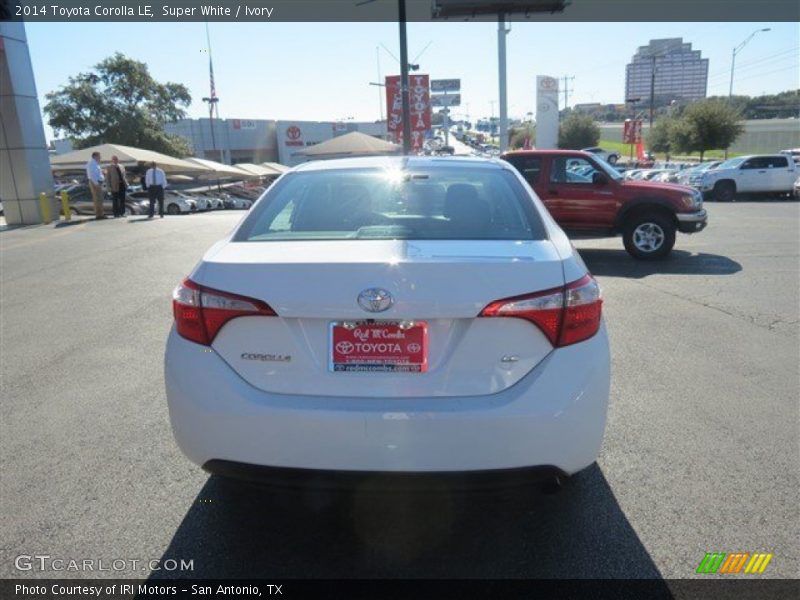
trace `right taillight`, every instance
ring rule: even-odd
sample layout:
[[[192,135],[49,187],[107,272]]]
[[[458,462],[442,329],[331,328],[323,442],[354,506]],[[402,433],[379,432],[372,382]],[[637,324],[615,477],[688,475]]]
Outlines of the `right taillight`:
[[[242,316],[275,316],[276,314],[269,306],[262,301],[204,287],[186,278],[173,292],[173,309],[177,334],[199,344],[210,345],[218,332],[229,320]]]
[[[525,319],[537,326],[554,346],[559,347],[567,346],[587,339],[596,334],[600,327],[602,299],[600,288],[594,278],[588,275],[563,287],[527,295],[504,299],[493,302],[483,309],[479,316],[484,317],[509,317]]]

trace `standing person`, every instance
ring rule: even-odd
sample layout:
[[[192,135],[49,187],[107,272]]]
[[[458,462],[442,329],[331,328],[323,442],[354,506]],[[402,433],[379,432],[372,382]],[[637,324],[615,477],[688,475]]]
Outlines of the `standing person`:
[[[123,166],[119,164],[118,158],[115,154],[112,158],[112,164],[108,167],[106,175],[108,182],[108,186],[112,194],[113,202],[113,213],[114,217],[123,217],[125,213],[125,202],[126,192],[129,185],[126,176],[125,170]]]
[[[103,203],[104,197],[104,193],[103,184],[105,180],[100,164],[101,156],[99,152],[93,152],[86,166],[86,174],[93,200],[95,212],[96,220],[105,219]]]
[[[164,190],[167,184],[165,173],[162,169],[158,168],[155,162],[152,162],[150,167],[145,174],[145,181],[149,198],[149,209],[148,218],[153,218],[154,214],[154,203],[158,199],[159,209],[159,217],[164,218]]]

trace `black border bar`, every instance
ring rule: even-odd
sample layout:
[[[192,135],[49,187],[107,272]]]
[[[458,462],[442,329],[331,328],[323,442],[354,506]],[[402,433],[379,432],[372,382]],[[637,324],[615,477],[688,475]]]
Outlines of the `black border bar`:
[[[348,579],[303,580],[291,579],[207,580],[177,579],[172,580],[52,579],[47,580],[27,579],[4,580],[0,582],[0,597],[5,600],[27,598],[39,600],[64,600],[95,598],[102,600],[151,600],[191,598],[286,598],[338,598],[375,600],[440,598],[497,598],[508,599],[540,597],[566,599],[581,598],[625,600],[630,599],[656,600],[702,598],[706,600],[726,599],[747,600],[793,600],[800,595],[800,581],[796,580],[715,578],[680,580],[459,580],[396,579],[376,580]],[[229,589],[240,587],[250,593],[217,593],[219,586]],[[100,594],[85,591],[81,593],[64,593],[76,588],[100,590]],[[212,594],[199,594],[194,586],[212,590]],[[134,593],[120,592],[133,589]],[[22,592],[17,586],[26,586]]]
[[[23,20],[29,22],[329,22],[397,22],[399,0],[239,0],[0,0],[0,20]],[[505,18],[510,21],[575,22],[800,22],[800,3],[795,0],[564,0],[566,4],[562,12],[521,12],[507,13]],[[436,2],[448,0],[406,0],[408,22],[429,22],[496,21],[495,14],[487,14],[485,6],[471,15],[443,18],[434,16]],[[519,1],[497,0],[493,6],[509,7],[525,5]]]

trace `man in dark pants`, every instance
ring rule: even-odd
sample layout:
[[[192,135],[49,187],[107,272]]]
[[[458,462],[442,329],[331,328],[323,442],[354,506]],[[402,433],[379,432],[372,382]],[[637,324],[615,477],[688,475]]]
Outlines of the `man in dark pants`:
[[[110,192],[111,190],[113,201],[113,217],[123,217],[126,209],[125,202],[126,193],[128,186],[124,167],[119,164],[118,158],[115,154],[112,158],[112,163],[107,169],[106,178]]]
[[[149,200],[149,207],[148,218],[152,219],[154,215],[155,200],[158,200],[159,208],[159,217],[164,218],[164,190],[167,184],[165,173],[162,169],[158,168],[155,162],[152,162],[150,167],[145,174],[145,181],[147,188]]]

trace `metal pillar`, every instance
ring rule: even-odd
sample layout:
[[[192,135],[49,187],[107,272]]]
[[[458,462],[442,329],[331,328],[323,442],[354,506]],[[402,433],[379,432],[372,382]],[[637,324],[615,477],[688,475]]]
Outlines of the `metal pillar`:
[[[50,215],[58,215],[59,208],[53,193],[53,181],[44,131],[24,26],[23,22],[0,22],[0,190],[6,222],[10,224],[32,224],[44,222],[38,198],[44,191],[48,200]]]
[[[498,69],[499,91],[499,146],[501,153],[507,149],[508,136],[507,95],[506,54],[506,35],[510,32],[506,29],[505,22],[505,17],[504,13],[498,13]]]

